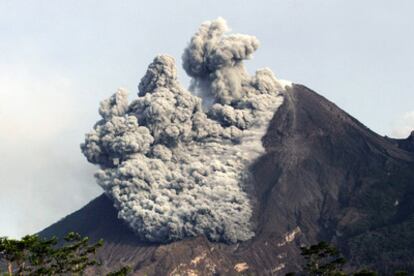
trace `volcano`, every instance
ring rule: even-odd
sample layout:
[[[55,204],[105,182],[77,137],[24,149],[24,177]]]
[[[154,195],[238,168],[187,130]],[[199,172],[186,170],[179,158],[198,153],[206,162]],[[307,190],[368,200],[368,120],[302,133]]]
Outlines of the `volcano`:
[[[70,231],[75,231],[94,240],[105,239],[105,244],[98,254],[104,265],[97,269],[101,272],[112,270],[124,265],[130,265],[135,275],[240,275],[244,273],[255,275],[283,275],[287,272],[298,270],[302,262],[299,247],[325,240],[337,245],[349,261],[350,267],[367,267],[388,275],[397,270],[414,271],[414,134],[406,139],[393,139],[376,134],[328,100],[302,85],[293,84],[284,91],[284,101],[273,116],[262,140],[265,151],[249,168],[252,173],[252,203],[253,207],[252,222],[255,227],[255,236],[249,240],[232,243],[212,241],[203,235],[165,243],[145,241],[137,236],[123,220],[118,219],[118,213],[111,198],[104,194],[93,200],[86,206],[40,232],[41,237],[61,236]]]

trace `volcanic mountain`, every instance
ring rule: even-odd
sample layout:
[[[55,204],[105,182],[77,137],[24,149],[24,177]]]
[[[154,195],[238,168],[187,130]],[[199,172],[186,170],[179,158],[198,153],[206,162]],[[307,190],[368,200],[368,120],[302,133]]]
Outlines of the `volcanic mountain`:
[[[202,235],[196,237],[165,243],[143,241],[120,219],[111,199],[104,194],[93,200],[86,206],[40,232],[41,236],[61,236],[70,231],[76,231],[95,240],[102,238],[106,242],[99,255],[103,262],[100,272],[111,270],[123,265],[130,265],[136,275],[240,275],[244,273],[255,275],[283,275],[287,272],[298,269],[302,261],[298,248],[302,245],[308,245],[323,240],[337,244],[350,262],[351,267],[369,267],[388,275],[396,270],[414,271],[414,136],[399,140],[380,136],[369,129],[328,100],[302,85],[293,84],[285,90],[283,104],[277,109],[262,140],[266,152],[249,167],[252,173],[253,222],[255,226],[255,236],[247,241],[234,243],[214,242]]]

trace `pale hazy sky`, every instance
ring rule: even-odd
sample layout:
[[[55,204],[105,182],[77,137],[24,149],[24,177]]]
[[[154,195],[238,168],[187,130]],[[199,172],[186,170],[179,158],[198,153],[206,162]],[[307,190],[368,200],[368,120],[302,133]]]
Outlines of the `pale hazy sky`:
[[[261,41],[261,46],[247,66],[251,72],[260,67],[270,67],[278,77],[306,85],[333,101],[375,131],[383,135],[405,137],[414,126],[414,16],[414,1],[356,0],[281,0],[255,1],[231,0],[209,1],[205,0],[147,1],[32,1],[0,0],[0,235],[19,236],[37,231],[79,208],[102,192],[93,179],[94,167],[88,164],[80,153],[79,145],[98,117],[97,110],[99,101],[113,93],[119,87],[126,87],[133,97],[136,93],[136,87],[146,68],[156,54],[165,53],[175,56],[180,66],[182,50],[201,22],[223,16],[234,31],[254,35]],[[188,79],[180,68],[180,79],[188,85]]]

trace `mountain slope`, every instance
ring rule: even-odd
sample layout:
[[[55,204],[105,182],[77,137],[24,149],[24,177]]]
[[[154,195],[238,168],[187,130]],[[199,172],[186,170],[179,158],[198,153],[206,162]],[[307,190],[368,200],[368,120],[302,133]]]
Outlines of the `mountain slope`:
[[[252,165],[251,170],[254,177],[252,200],[254,204],[254,222],[256,226],[256,235],[252,240],[234,245],[213,243],[202,237],[165,244],[150,244],[140,242],[122,221],[118,220],[110,199],[102,195],[80,210],[41,232],[42,236],[61,235],[69,231],[76,231],[96,239],[103,238],[107,242],[100,254],[105,263],[102,269],[114,268],[122,264],[131,264],[136,274],[162,275],[198,273],[202,275],[221,274],[229,275],[244,271],[264,275],[277,275],[298,268],[301,259],[298,253],[298,246],[322,240],[332,241],[340,246],[354,265],[370,266],[387,273],[398,268],[414,271],[414,212],[414,142],[411,136],[404,140],[391,139],[377,135],[329,101],[304,86],[294,84],[286,93],[284,103],[275,114],[263,139],[266,153]]]
[[[262,228],[264,232],[269,232],[278,227],[289,225],[293,223],[299,226],[310,240],[333,240],[340,244],[356,264],[370,264],[382,270],[393,269],[393,261],[397,267],[401,263],[410,263],[413,258],[413,251],[407,243],[399,244],[401,239],[385,239],[388,235],[387,231],[403,226],[408,236],[410,232],[405,224],[410,220],[413,206],[412,202],[414,187],[414,172],[413,153],[406,150],[411,139],[393,143],[371,131],[353,118],[322,97],[302,86],[296,86],[293,92],[288,94],[284,105],[275,116],[267,133],[263,140],[268,153],[256,166],[257,183],[265,183],[262,202],[267,202],[259,212],[262,216]],[[401,255],[393,256],[397,249],[405,251]],[[407,269],[413,270],[412,263]]]

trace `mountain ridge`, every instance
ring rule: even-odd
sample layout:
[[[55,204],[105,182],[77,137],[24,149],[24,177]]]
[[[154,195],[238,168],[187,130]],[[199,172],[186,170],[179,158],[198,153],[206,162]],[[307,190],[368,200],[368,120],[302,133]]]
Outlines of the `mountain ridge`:
[[[255,161],[250,168],[253,176],[252,200],[254,208],[255,237],[245,242],[235,244],[215,243],[201,236],[165,244],[158,244],[139,241],[125,223],[117,219],[117,212],[107,195],[102,195],[78,211],[40,232],[41,236],[62,235],[69,231],[76,231],[93,239],[102,238],[107,241],[99,256],[105,262],[100,271],[129,263],[137,275],[170,275],[194,272],[203,275],[225,274],[231,275],[246,271],[262,275],[277,275],[300,268],[301,261],[298,246],[324,240],[337,244],[351,261],[350,267],[364,265],[388,274],[398,268],[414,272],[414,250],[411,246],[414,235],[414,204],[411,199],[414,195],[414,140],[412,135],[406,139],[392,139],[378,135],[331,102],[304,86],[293,84],[285,93],[284,102],[274,115],[262,140],[266,153]],[[399,242],[397,238],[386,240],[397,235],[403,233]]]

